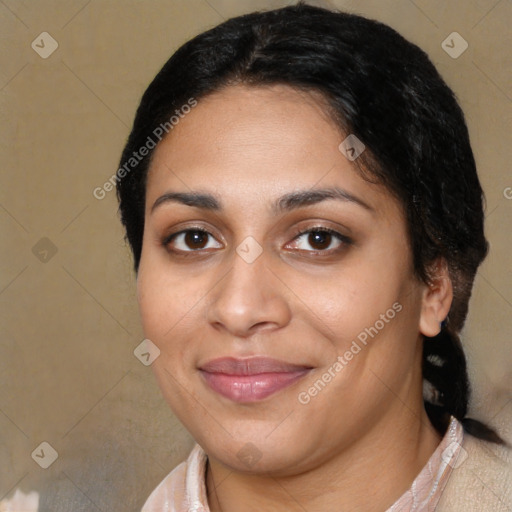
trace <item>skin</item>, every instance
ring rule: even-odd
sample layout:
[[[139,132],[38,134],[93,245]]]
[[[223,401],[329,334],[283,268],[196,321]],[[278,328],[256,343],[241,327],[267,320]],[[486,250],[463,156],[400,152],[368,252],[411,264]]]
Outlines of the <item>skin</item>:
[[[137,282],[138,299],[144,333],[162,352],[152,365],[161,390],[171,408],[208,455],[207,490],[211,511],[291,511],[386,510],[408,489],[441,440],[430,423],[423,407],[421,367],[422,335],[436,335],[452,301],[452,289],[444,263],[439,261],[430,286],[415,278],[402,208],[383,186],[365,181],[338,148],[345,136],[327,115],[320,97],[283,86],[252,87],[233,85],[200,100],[155,150],[148,177],[143,247]],[[305,378],[259,402],[239,404],[217,394],[204,383],[197,366],[221,356],[245,357],[263,355],[314,367]],[[352,344],[364,329],[372,326],[397,302],[403,307],[308,404],[299,403],[298,394],[310,388]],[[276,215],[269,206],[280,196],[297,190],[337,186],[364,201],[371,210],[353,202],[330,199]],[[165,202],[150,212],[156,199],[168,191],[215,193],[223,210],[211,211],[174,202]],[[346,245],[333,236],[323,246],[306,234],[296,238],[296,231],[319,227],[331,228],[352,240]],[[166,247],[161,242],[170,234],[200,226],[211,234],[195,245],[180,235]],[[235,250],[250,235],[264,251],[250,264]],[[248,443],[258,461],[250,465],[236,454]],[[181,249],[191,256],[186,258],[177,253]]]

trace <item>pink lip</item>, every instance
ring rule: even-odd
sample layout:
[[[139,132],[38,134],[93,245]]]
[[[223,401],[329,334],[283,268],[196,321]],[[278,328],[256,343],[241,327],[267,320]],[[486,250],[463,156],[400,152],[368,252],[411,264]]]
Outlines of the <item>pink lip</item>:
[[[225,397],[237,402],[253,402],[261,400],[282,389],[292,384],[310,371],[312,367],[292,364],[265,357],[254,357],[243,359],[229,357],[213,360],[200,367],[201,374],[210,388]]]

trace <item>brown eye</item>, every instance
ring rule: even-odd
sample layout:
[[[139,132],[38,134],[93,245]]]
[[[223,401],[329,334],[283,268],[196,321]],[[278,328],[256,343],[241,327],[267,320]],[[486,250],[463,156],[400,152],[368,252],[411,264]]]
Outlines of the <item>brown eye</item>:
[[[207,231],[200,229],[187,229],[169,236],[163,241],[163,245],[173,252],[192,252],[210,248],[218,248],[223,246],[212,247],[208,247],[209,239],[214,237]]]
[[[341,248],[352,243],[350,239],[343,235],[331,229],[322,227],[323,228],[314,228],[298,233],[294,240],[296,248],[302,251],[309,252],[323,252],[327,253]]]
[[[208,234],[202,231],[186,231],[184,238],[184,242],[187,247],[194,249],[200,249],[204,247],[207,241]]]
[[[308,238],[308,243],[314,248],[320,250],[324,250],[329,247],[332,237],[330,233],[323,231],[316,231],[314,232],[310,232]]]

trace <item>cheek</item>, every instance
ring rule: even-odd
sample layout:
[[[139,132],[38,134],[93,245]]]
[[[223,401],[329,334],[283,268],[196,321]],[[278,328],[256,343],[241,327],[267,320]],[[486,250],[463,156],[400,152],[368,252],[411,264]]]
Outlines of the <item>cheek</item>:
[[[145,338],[150,340],[159,348],[160,353],[151,366],[163,395],[170,407],[180,418],[185,419],[186,415],[183,411],[190,409],[190,390],[185,391],[193,366],[194,360],[192,336],[198,320],[193,316],[198,314],[197,305],[201,291],[198,286],[183,279],[146,259],[141,259],[137,281],[137,297],[141,321]]]
[[[183,332],[193,319],[194,314],[204,292],[199,282],[182,278],[175,272],[171,272],[161,266],[150,261],[142,259],[137,280],[137,297],[140,315],[145,336],[160,346],[169,345],[171,340],[174,345],[180,338],[177,333]]]
[[[343,357],[343,369],[337,375],[335,388],[339,386],[338,393],[344,394],[354,391],[361,392],[360,396],[375,392],[372,386],[382,387],[377,378],[371,371],[393,383],[410,370],[415,358],[418,330],[417,325],[420,308],[417,291],[412,280],[406,272],[407,266],[398,264],[389,265],[390,258],[372,262],[365,260],[351,267],[349,271],[342,271],[334,278],[324,281],[322,286],[309,286],[307,295],[310,308],[309,319],[328,341],[322,348],[332,365],[338,355]],[[333,349],[328,350],[329,343]]]
[[[164,287],[156,278],[156,272],[148,270],[141,265],[137,282],[137,296],[140,315],[145,336],[150,339],[155,343],[160,344],[161,339],[172,326],[177,312],[175,307],[176,301],[173,295],[172,288]]]
[[[306,303],[312,312],[320,329],[325,330],[328,337],[332,339],[339,338],[342,343],[353,340],[362,332],[380,320],[381,315],[385,315],[395,302],[400,301],[402,284],[398,276],[389,269],[386,275],[380,271],[373,271],[369,265],[362,265],[358,268],[352,267],[349,271],[345,271],[322,281],[304,283],[308,290]],[[385,318],[394,317],[395,310],[391,310]]]

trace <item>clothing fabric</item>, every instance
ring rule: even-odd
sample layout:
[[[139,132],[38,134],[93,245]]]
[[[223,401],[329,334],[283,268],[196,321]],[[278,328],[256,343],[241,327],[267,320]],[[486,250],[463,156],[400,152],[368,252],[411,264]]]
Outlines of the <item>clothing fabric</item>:
[[[512,501],[510,495],[512,487],[510,467],[504,460],[500,459],[492,449],[486,446],[492,444],[464,435],[461,423],[453,416],[443,439],[410,487],[386,512],[481,512],[485,511],[500,512],[512,512]],[[209,512],[205,479],[207,456],[203,449],[197,443],[187,459],[170,472],[151,494],[142,508],[142,512]]]

